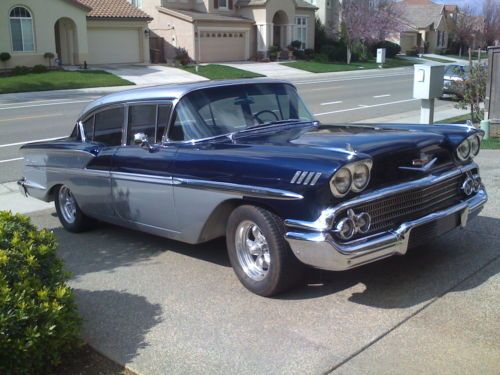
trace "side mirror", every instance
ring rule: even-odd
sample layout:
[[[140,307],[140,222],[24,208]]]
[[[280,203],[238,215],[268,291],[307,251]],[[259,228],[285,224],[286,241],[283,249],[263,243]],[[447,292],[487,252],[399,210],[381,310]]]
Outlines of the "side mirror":
[[[136,145],[151,151],[153,150],[153,148],[148,139],[147,135],[144,133],[135,133],[133,139],[133,143]]]

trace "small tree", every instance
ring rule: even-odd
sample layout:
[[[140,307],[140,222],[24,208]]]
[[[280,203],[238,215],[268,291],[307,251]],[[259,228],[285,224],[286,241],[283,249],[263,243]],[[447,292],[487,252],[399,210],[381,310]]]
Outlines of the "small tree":
[[[461,70],[460,73],[462,80],[455,83],[459,94],[460,100],[456,105],[457,108],[462,109],[470,109],[471,120],[475,123],[480,122],[484,116],[484,109],[481,108],[481,104],[484,103],[486,95],[487,73],[487,69],[484,65],[470,61],[468,74],[466,70]]]
[[[352,0],[344,0],[342,3],[342,36],[346,44],[347,50],[347,63],[350,65],[353,48],[360,43],[364,52],[366,43],[371,43],[384,40],[392,33],[400,32],[402,25],[400,21],[401,9],[393,0],[375,0],[370,2],[366,1]]]
[[[470,8],[466,5],[458,16],[453,37],[455,42],[458,46],[459,50],[459,56],[462,56],[463,49],[471,46],[475,29],[474,19],[471,12]]]
[[[52,60],[54,59],[55,55],[55,54],[51,52],[47,52],[44,54],[44,58],[48,60],[49,69],[52,65]]]
[[[0,52],[0,62],[1,60],[3,64],[6,64],[7,61],[11,59],[11,57],[10,53],[6,52],[2,52],[1,54]]]
[[[496,40],[500,40],[500,3],[496,0],[484,0],[483,5],[482,11],[482,15],[484,18],[484,37],[487,45],[493,45]]]

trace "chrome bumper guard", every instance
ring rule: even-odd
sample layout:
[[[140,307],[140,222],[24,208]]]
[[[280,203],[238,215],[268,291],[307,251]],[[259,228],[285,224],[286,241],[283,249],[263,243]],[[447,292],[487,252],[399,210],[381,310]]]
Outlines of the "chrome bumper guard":
[[[326,270],[339,271],[351,269],[372,262],[395,255],[404,255],[408,250],[411,231],[415,228],[450,216],[460,214],[460,227],[465,227],[469,219],[479,213],[487,201],[487,194],[483,187],[473,196],[449,208],[435,212],[415,220],[403,223],[398,228],[376,235],[343,244],[337,243],[328,230],[323,227],[316,231],[290,231],[286,233],[285,237],[297,258],[302,262],[313,267]]]

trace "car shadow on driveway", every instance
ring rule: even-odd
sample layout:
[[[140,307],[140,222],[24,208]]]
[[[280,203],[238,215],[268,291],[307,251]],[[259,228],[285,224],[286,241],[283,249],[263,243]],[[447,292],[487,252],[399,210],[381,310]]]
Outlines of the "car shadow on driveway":
[[[275,298],[283,300],[299,300],[323,297],[346,290],[360,283],[365,285],[365,290],[351,294],[348,300],[360,304],[388,309],[411,307],[440,296],[451,288],[455,287],[478,270],[483,268],[498,256],[497,246],[500,239],[500,219],[480,216],[470,222],[466,230],[455,230],[444,236],[436,239],[428,245],[410,250],[404,257],[397,256],[356,269],[343,272],[332,272],[308,269],[303,285]],[[166,251],[175,253],[225,267],[230,267],[224,239],[219,239],[200,245],[191,245],[102,223],[97,230],[77,235],[69,233],[59,227],[53,229],[61,245],[59,253],[72,273],[76,277],[89,273],[103,271],[112,272],[116,268],[135,264],[142,261],[155,261],[156,257]],[[493,275],[482,272],[475,280],[481,283]],[[500,270],[490,267],[496,274]],[[235,276],[234,283],[238,282]]]
[[[305,277],[307,285],[277,297],[289,300],[298,300],[322,297],[350,288],[359,283],[365,284],[365,291],[352,293],[348,300],[352,302],[385,309],[405,308],[429,301],[451,290],[461,290],[462,285],[467,284],[467,289],[475,288],[500,271],[497,267],[486,267],[500,256],[498,252],[498,243],[500,239],[500,219],[480,216],[470,222],[466,230],[455,230],[435,240],[427,245],[409,250],[405,256],[396,256],[355,269],[343,272],[332,272],[310,269]],[[477,273],[473,284],[462,282]]]

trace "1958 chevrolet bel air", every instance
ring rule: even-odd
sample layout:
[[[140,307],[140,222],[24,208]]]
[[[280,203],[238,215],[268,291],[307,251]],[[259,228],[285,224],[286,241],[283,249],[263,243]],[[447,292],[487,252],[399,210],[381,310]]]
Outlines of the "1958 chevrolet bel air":
[[[323,125],[315,120],[298,95],[294,86],[285,81],[258,79],[199,83],[138,89],[108,95],[88,105],[83,111],[69,137],[61,140],[28,144],[22,147],[24,155],[24,176],[19,182],[22,192],[45,201],[53,200],[61,223],[68,231],[81,232],[97,219],[196,245],[226,235],[229,257],[236,274],[245,287],[257,294],[269,296],[285,290],[299,282],[304,265],[335,271],[346,270],[397,254],[405,254],[409,249],[457,227],[462,227],[481,210],[488,198],[473,158],[479,152],[482,132],[472,127],[455,125]]]

